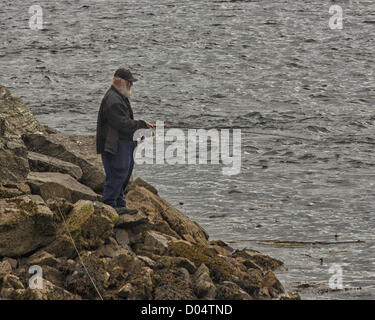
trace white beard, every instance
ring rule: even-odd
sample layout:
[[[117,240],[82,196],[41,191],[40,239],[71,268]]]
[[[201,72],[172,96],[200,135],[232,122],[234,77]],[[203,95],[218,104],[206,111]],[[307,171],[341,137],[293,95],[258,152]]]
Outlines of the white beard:
[[[120,89],[119,90],[121,94],[128,98],[132,95],[131,94],[132,89],[131,86],[129,90],[126,85],[121,85]]]

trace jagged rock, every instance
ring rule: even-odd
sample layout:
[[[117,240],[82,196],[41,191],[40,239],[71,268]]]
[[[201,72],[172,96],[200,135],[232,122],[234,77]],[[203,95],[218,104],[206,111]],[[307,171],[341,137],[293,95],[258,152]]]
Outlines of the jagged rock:
[[[182,267],[180,267],[176,269],[181,275],[183,280],[188,281],[186,282],[190,282],[191,281],[191,277],[189,271],[186,269]]]
[[[148,222],[148,221],[147,217],[145,217],[138,213],[138,214],[133,215],[123,214],[125,215],[120,215],[117,221],[116,222],[116,228],[121,228],[126,229],[134,227],[138,225],[144,224]]]
[[[298,292],[296,291],[293,291],[285,293],[280,296],[280,300],[301,300],[301,298]]]
[[[154,288],[154,300],[189,300],[196,299],[190,282],[185,279],[185,275],[179,270],[171,268],[166,268],[154,271],[153,278]]]
[[[132,297],[133,295],[134,290],[135,292],[133,285],[131,283],[127,283],[122,287],[120,289],[117,294],[117,295],[119,298],[128,299]]]
[[[23,139],[27,147],[31,151],[36,152],[56,158],[76,165],[80,167],[83,173],[81,180],[81,182],[97,192],[102,191],[105,178],[104,169],[102,165],[100,155],[96,154],[95,136],[91,136],[71,135],[58,132],[57,133],[40,135],[40,134],[23,135]]]
[[[118,244],[122,246],[123,248],[128,249],[131,241],[130,239],[129,232],[128,232],[125,230],[120,229],[116,229],[115,232],[115,236],[118,243]]]
[[[27,159],[27,151],[24,145],[21,140],[9,140],[0,138],[0,180],[2,184],[9,182],[22,182],[26,177],[29,171],[29,165]]]
[[[44,265],[42,266],[43,274],[43,278],[49,281],[54,284],[54,285],[59,287],[63,287],[65,283],[65,277],[64,273],[57,269],[48,265]]]
[[[107,244],[102,246],[97,250],[100,256],[108,257],[110,258],[114,258],[122,254],[128,254],[126,253],[130,250],[128,249],[126,249],[119,245],[109,244]]]
[[[176,267],[180,267],[186,269],[191,274],[195,273],[197,269],[194,263],[188,259],[184,257],[173,257],[174,263]]]
[[[152,278],[153,274],[153,270],[148,267],[142,267],[138,272],[134,272],[130,274],[129,278],[127,280],[128,287],[122,287],[119,293],[122,294],[122,297],[131,300],[148,300],[152,299],[152,294],[153,282]]]
[[[21,256],[30,252],[43,245],[46,245],[55,239],[56,228],[54,224],[53,214],[43,201],[39,196],[26,195],[20,197],[4,200],[0,200],[0,256],[15,257]]]
[[[252,297],[239,286],[235,283],[230,281],[224,281],[217,285],[217,294],[215,299],[220,300],[253,300]]]
[[[143,262],[144,262],[146,266],[153,268],[155,267],[156,263],[154,260],[146,256],[140,256],[139,254],[138,259],[139,259]]]
[[[27,156],[30,168],[31,171],[40,172],[58,172],[68,174],[77,180],[80,180],[83,174],[80,167],[71,163],[57,159],[52,157],[37,153],[29,151]]]
[[[18,277],[12,274],[9,273],[7,274],[0,275],[0,288],[7,288],[20,289],[24,289],[24,287],[22,283]]]
[[[75,272],[66,278],[66,287],[69,291],[73,293],[81,296],[85,299],[100,299],[99,295],[103,296],[106,288],[107,288],[110,277],[108,270],[108,263],[105,258],[101,258],[97,256],[94,252],[86,251],[81,257],[83,263],[86,268],[85,269],[81,263]],[[88,276],[87,271],[89,274]]]
[[[127,253],[121,254],[112,259],[109,266],[116,267],[114,266],[118,266],[123,269],[122,270],[126,272],[133,273],[139,271],[140,269],[141,268],[145,266],[144,262],[136,256],[133,252],[129,251],[125,252]]]
[[[30,266],[33,265],[41,265],[39,266],[45,265],[49,266],[54,267],[58,266],[59,262],[55,257],[55,256],[43,250],[37,252],[32,255],[27,259],[26,264]]]
[[[190,260],[184,257],[163,256],[162,256],[157,260],[158,268],[177,268],[181,267],[187,269],[190,274],[194,274],[196,272],[197,268]]]
[[[129,191],[126,195],[126,199],[132,203],[132,207],[134,207],[145,214],[152,223],[159,220],[166,221],[170,227],[172,229],[180,236],[184,239],[188,240],[188,236],[191,236],[197,243],[206,244],[208,239],[208,235],[206,231],[196,223],[185,216],[183,214],[162,198],[141,186],[136,186],[135,188]]]
[[[2,288],[0,291],[0,300],[21,300],[25,292],[25,289],[20,289],[6,288]]]
[[[18,264],[17,260],[16,259],[8,258],[10,257],[5,257],[4,259],[3,257],[3,262],[5,262],[9,263],[10,267],[11,265],[12,270],[16,269]]]
[[[264,271],[274,270],[283,265],[283,262],[265,255],[264,255],[257,251],[245,248],[245,249],[241,250],[237,250],[231,255],[234,257],[241,257],[245,259],[245,260],[249,260],[248,263],[249,267],[251,267],[251,265],[258,266]]]
[[[263,268],[258,265],[254,262],[254,260],[249,259],[241,257],[242,256],[236,256],[236,258],[234,258],[237,262],[245,266],[249,269],[256,269],[262,271],[263,271]]]
[[[198,269],[196,271],[194,275],[194,282],[193,280],[194,287],[194,291],[198,298],[208,300],[215,299],[217,290],[212,280],[209,276],[210,272],[206,265],[203,262]]]
[[[235,250],[223,241],[219,240],[213,240],[208,242],[209,246],[215,249],[218,254],[225,255],[229,255]]]
[[[71,202],[75,202],[82,199],[94,201],[98,199],[98,195],[92,190],[88,187],[80,183],[73,178],[69,175],[60,173],[50,172],[30,172],[27,177],[27,182],[30,186],[32,190],[32,193],[41,195],[44,200],[58,197],[59,198],[64,198]]]
[[[164,235],[155,231],[147,231],[145,237],[144,241],[144,245],[147,246],[153,247],[155,252],[159,254],[163,254],[167,251],[170,240]]]
[[[20,196],[26,194],[30,194],[31,192],[30,187],[25,183],[6,183],[2,185],[0,185],[0,198],[11,198]]]
[[[263,279],[263,288],[267,288],[268,290],[269,295],[273,298],[274,298],[285,292],[285,291],[282,285],[278,279],[276,277],[274,273],[271,270],[267,272]]]
[[[190,245],[180,242],[173,242],[169,244],[168,253],[173,256],[182,256],[187,258],[197,265],[203,263],[210,269],[210,276],[214,283],[219,283],[223,281],[231,281],[237,284],[250,295],[254,297],[257,297],[262,286],[263,278],[261,270],[249,270],[244,266],[241,267],[230,262],[232,261],[227,259],[223,256],[219,256],[216,251],[208,247],[196,244]]]
[[[10,263],[7,261],[3,261],[1,262],[0,263],[0,274],[4,274],[9,273],[12,271],[12,267]]]
[[[57,239],[45,249],[47,252],[54,253],[58,257],[62,256],[69,257],[74,257],[76,254],[75,249],[68,233],[67,228],[72,237],[78,250],[86,249],[90,250],[96,248],[104,244],[105,239],[112,235],[114,225],[119,216],[112,207],[98,202],[93,202],[86,200],[80,200],[74,204],[74,206],[65,223],[62,224],[57,231]]]
[[[67,217],[73,208],[74,206],[72,203],[67,200],[63,198],[52,198],[54,199],[49,199],[45,202],[50,209],[55,214],[55,218],[58,222],[62,222],[62,218],[61,215],[62,213],[64,217]]]
[[[28,288],[23,292],[19,293],[19,300],[80,300],[81,298],[77,295],[75,295],[62,288],[55,285],[49,281],[43,278],[43,289],[34,289]]]
[[[11,92],[0,84],[0,136],[11,137],[21,137],[22,134],[29,133],[43,132],[45,131],[43,127],[34,116],[29,109],[19,97],[13,96]]]
[[[128,192],[129,191],[136,188],[138,186],[143,187],[156,195],[158,194],[158,192],[156,188],[142,179],[138,177],[131,183],[129,183],[129,184],[126,191]]]

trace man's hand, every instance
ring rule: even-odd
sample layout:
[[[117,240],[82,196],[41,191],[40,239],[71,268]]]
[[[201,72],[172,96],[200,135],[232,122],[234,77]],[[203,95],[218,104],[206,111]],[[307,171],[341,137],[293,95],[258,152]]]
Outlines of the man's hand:
[[[153,128],[157,125],[152,124],[147,121],[144,120],[144,121],[146,124],[148,128]]]

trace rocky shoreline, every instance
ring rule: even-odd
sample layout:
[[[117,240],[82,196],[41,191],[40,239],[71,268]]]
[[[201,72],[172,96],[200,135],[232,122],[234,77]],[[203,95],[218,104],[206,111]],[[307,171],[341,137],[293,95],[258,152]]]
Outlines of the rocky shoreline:
[[[158,195],[157,189],[139,178],[131,182],[126,191],[126,197],[129,207],[138,209],[139,213],[133,216],[118,216],[114,209],[100,202],[103,183],[105,177],[100,158],[95,152],[95,137],[65,134],[41,125],[22,101],[0,84],[0,299],[47,299],[140,299],[144,300],[179,299],[239,299],[243,300],[262,299],[299,299],[298,294],[286,293],[273,271],[284,263],[251,249],[235,250],[223,241],[210,241],[207,232]],[[30,266],[39,266],[42,274],[30,272]]]

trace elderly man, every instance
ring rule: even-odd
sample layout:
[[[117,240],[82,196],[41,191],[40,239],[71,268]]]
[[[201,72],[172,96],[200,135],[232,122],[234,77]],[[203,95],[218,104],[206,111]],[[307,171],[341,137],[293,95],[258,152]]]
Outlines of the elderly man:
[[[129,70],[121,68],[115,72],[112,85],[105,95],[101,103],[98,115],[96,138],[97,153],[101,155],[106,177],[103,193],[103,202],[114,207],[119,214],[136,214],[138,210],[126,208],[126,201],[124,197],[124,192],[133,170],[134,163],[133,152],[137,142],[132,140],[135,131],[142,128],[150,128],[155,126],[145,120],[134,120],[133,113],[129,100],[133,83],[137,81]]]

